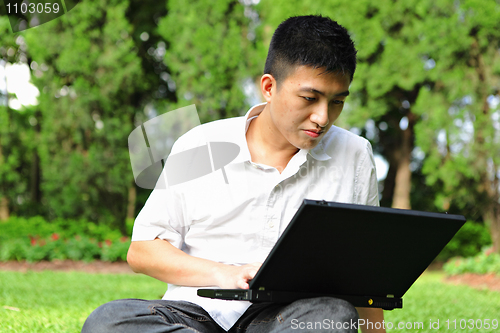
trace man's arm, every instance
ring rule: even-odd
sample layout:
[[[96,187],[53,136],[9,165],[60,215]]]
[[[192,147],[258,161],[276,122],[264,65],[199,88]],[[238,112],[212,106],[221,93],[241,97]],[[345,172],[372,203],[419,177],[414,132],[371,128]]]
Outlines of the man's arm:
[[[261,263],[254,263],[241,266],[226,265],[209,260],[190,256],[172,245],[168,241],[157,239],[150,241],[133,241],[130,246],[127,256],[127,261],[134,272],[145,274],[164,282],[178,285],[195,287],[216,286],[223,288],[233,289],[235,288],[248,289],[248,282],[253,278],[260,267]]]
[[[385,326],[381,323],[384,321],[384,317],[383,310],[379,308],[370,308],[360,307],[355,309],[359,312],[358,313],[361,320],[359,328],[361,329],[362,333],[386,333]],[[376,329],[375,327],[380,327],[380,329]],[[363,323],[365,325],[360,325]]]

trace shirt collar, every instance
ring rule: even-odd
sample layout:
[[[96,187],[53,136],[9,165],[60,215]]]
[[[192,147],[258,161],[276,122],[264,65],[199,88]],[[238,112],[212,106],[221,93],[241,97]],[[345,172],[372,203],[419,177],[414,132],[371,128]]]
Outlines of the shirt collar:
[[[249,111],[244,115],[246,116],[240,117],[243,123],[237,127],[243,129],[238,133],[239,139],[240,153],[233,161],[233,163],[243,162],[247,161],[251,161],[251,156],[248,148],[248,144],[246,138],[246,133],[249,127],[251,121],[259,115],[264,109],[267,103],[262,103],[256,105],[249,109]],[[300,149],[297,153],[298,157],[301,156],[300,160],[306,161],[308,155],[319,161],[323,161],[327,160],[331,158],[325,151],[325,143],[323,139],[317,144],[317,146],[310,150],[306,149]]]

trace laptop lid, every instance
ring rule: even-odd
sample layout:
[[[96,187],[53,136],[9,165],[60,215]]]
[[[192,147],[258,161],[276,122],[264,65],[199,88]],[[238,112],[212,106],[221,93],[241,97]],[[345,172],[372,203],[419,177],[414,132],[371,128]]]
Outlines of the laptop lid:
[[[303,203],[254,278],[250,283],[250,290],[288,291],[359,296],[390,297],[400,298],[429,265],[466,221],[463,216],[440,213],[436,213],[310,200],[305,199]]]

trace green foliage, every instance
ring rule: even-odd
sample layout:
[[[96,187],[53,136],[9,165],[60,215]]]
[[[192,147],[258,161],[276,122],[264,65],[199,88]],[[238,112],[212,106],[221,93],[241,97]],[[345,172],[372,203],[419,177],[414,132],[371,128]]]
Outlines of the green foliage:
[[[445,272],[450,275],[456,275],[466,273],[472,273],[481,274],[494,273],[500,276],[500,254],[492,253],[491,248],[484,251],[473,257],[465,258],[454,258],[448,261],[443,267]]]
[[[31,179],[32,167],[35,162],[36,143],[36,134],[34,126],[30,125],[30,119],[33,119],[36,113],[35,108],[27,108],[21,112],[0,105],[0,145],[3,145],[0,149],[0,195],[6,196],[10,201],[19,202],[19,208],[13,213],[22,212],[22,204],[26,201],[30,201],[33,194],[31,186]]]
[[[26,238],[30,236],[42,238],[46,238],[56,234],[61,238],[68,238],[85,235],[91,238],[94,238],[99,241],[103,241],[107,239],[112,240],[118,240],[123,236],[118,230],[114,229],[109,226],[84,220],[58,219],[48,222],[43,217],[37,216],[32,218],[12,217],[6,221],[0,223],[0,242],[10,239],[17,238]]]
[[[120,238],[120,241],[110,242],[104,242],[102,246],[102,252],[101,259],[104,261],[112,261],[110,262],[119,261],[127,261],[127,254],[130,244],[130,238]]]
[[[457,233],[441,252],[436,259],[437,260],[442,262],[454,257],[470,257],[479,253],[482,249],[491,244],[491,238],[487,228],[482,224],[469,221],[464,224],[464,225]]]
[[[89,262],[94,260],[111,261],[126,261],[127,253],[130,242],[130,238],[124,237],[114,241],[108,240],[102,241],[98,241],[94,238],[90,238],[87,236],[76,236],[68,239],[58,238],[57,234],[54,234],[48,238],[30,237],[6,240],[0,243],[0,261],[10,261],[8,260],[35,262],[44,260],[48,261],[59,260],[68,260]]]
[[[31,201],[32,197],[37,195],[31,181],[34,163],[36,165],[36,127],[32,122],[36,115],[36,107],[26,107],[18,111],[9,107],[8,101],[16,97],[12,92],[4,96],[4,91],[0,91],[0,197],[6,198],[10,204],[18,209],[13,209],[13,213],[23,213],[22,207],[24,202]],[[26,58],[26,45],[21,35],[10,33],[9,19],[5,16],[0,16],[0,67],[6,67],[25,62]],[[25,210],[34,213],[38,212],[39,208],[33,206]],[[11,89],[13,82],[6,81],[7,87]],[[2,86],[4,79],[2,74]]]
[[[500,22],[500,14],[497,1],[482,1],[473,0],[460,2],[439,1],[428,5],[428,14],[423,19],[422,33],[426,33],[420,44],[425,50],[425,57],[432,60],[435,66],[427,70],[429,83],[421,87],[413,110],[420,116],[420,122],[415,128],[417,145],[426,153],[422,172],[427,176],[427,184],[440,184],[441,191],[436,196],[435,205],[445,211],[451,202],[463,209],[467,205],[475,206],[482,214],[483,220],[489,223],[492,235],[499,235],[500,226],[499,203],[498,171],[500,167],[500,128],[498,124],[499,110],[498,105],[488,104],[488,99],[498,95],[500,80],[498,49],[500,45],[500,35],[497,28],[492,22]],[[498,237],[492,240],[498,251],[500,242]]]
[[[256,73],[262,73],[263,67],[256,68],[254,56],[256,47],[248,36],[252,33],[251,28],[252,21],[245,16],[245,7],[240,1],[230,0],[209,1],[205,0],[191,1],[188,7],[184,1],[174,0],[168,2],[168,15],[160,21],[159,31],[170,46],[165,55],[165,61],[172,71],[172,75],[177,87],[177,94],[180,106],[191,104],[196,104],[202,122],[223,118],[242,115],[248,106],[243,95],[241,86],[244,79]]]
[[[81,3],[69,13],[36,29],[26,30],[25,37],[34,61],[47,70],[38,70],[34,83],[40,88],[39,107],[43,116],[38,150],[41,157],[43,201],[49,212],[49,218],[82,218],[124,229],[129,186],[134,186],[127,147],[127,138],[134,127],[135,115],[140,112],[141,102],[137,98],[147,87],[138,51],[132,38],[133,27],[126,16],[130,1],[114,0],[105,1],[95,0]]]
[[[103,224],[98,224],[82,220],[70,220],[58,219],[49,223],[40,216],[30,218],[11,217],[8,221],[0,223],[0,261],[15,260],[26,260],[30,262],[45,260],[77,260],[90,261],[98,259],[106,261],[125,261],[130,241],[130,237],[125,237],[117,230]]]

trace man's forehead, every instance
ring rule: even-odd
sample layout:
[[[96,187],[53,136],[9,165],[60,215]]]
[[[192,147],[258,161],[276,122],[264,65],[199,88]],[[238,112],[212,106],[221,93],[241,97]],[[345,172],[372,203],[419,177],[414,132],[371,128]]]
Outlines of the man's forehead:
[[[349,96],[350,77],[349,74],[338,72],[332,72],[328,71],[324,68],[317,68],[310,66],[300,65],[295,67],[291,73],[285,78],[285,82],[296,86],[301,91],[306,91],[318,93],[322,95],[331,94],[338,96]],[[328,91],[332,89],[337,91]]]
[[[319,90],[311,86],[301,86],[299,89],[299,91],[304,92],[311,92],[316,93],[321,95],[326,96],[326,92]],[[334,94],[335,97],[341,96],[345,96],[345,97],[349,96],[350,93],[349,90],[347,90]]]
[[[293,65],[288,68],[286,79],[292,78],[298,74],[303,74],[305,73],[310,74],[311,78],[326,76],[338,78],[340,80],[348,80],[350,85],[350,77],[349,73],[342,72],[341,70],[329,70],[325,67],[316,67],[308,65]]]

